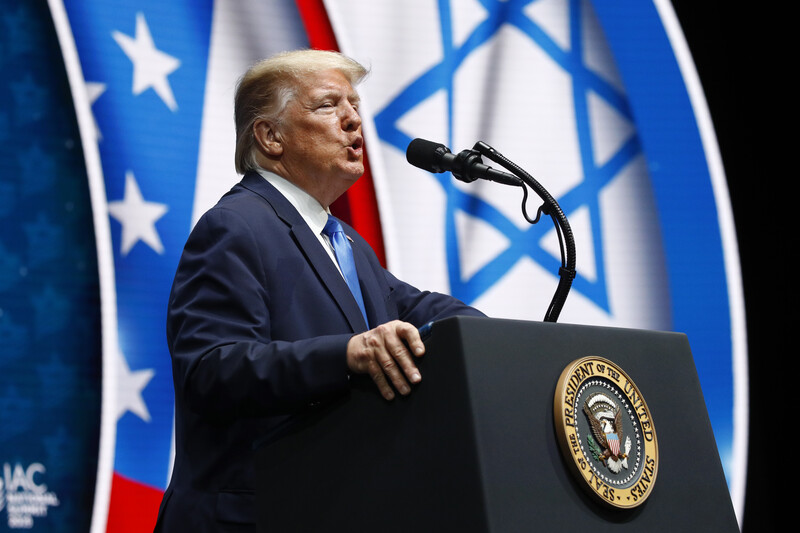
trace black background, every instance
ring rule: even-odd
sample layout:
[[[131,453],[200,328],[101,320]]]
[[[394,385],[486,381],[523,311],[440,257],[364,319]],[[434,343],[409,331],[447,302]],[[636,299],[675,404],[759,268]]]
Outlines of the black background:
[[[715,3],[686,0],[674,0],[673,5],[682,27],[702,83],[725,167],[737,231],[746,306],[750,387],[750,430],[746,503],[742,528],[744,533],[778,531],[779,494],[789,488],[778,484],[780,477],[788,478],[795,462],[796,451],[775,444],[782,434],[786,440],[792,418],[780,392],[788,383],[788,362],[794,351],[786,339],[796,313],[793,307],[793,286],[786,284],[796,254],[792,245],[793,234],[787,209],[792,190],[790,171],[784,163],[787,141],[791,126],[781,65],[783,29],[788,23],[788,14],[779,12],[767,13],[751,4]]]

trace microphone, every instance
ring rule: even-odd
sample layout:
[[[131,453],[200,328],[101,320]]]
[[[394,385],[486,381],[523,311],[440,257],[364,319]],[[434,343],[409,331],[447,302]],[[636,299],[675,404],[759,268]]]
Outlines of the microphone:
[[[480,153],[475,150],[464,150],[455,156],[445,145],[418,138],[411,141],[407,148],[407,161],[414,166],[433,173],[440,173],[449,171],[459,180],[470,183],[478,179],[484,179],[507,185],[523,186],[523,181],[512,174],[493,169],[481,162]]]

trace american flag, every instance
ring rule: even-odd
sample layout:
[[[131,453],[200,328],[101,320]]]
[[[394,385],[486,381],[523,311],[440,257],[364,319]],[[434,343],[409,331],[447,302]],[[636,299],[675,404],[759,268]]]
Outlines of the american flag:
[[[614,457],[618,457],[620,454],[620,444],[619,439],[616,433],[606,433],[606,437],[608,445]]]

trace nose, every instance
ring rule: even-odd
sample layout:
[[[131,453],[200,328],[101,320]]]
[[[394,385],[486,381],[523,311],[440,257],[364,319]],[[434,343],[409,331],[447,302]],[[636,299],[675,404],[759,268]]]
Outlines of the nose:
[[[343,129],[347,131],[354,131],[360,128],[362,123],[357,107],[351,103],[347,102],[344,109],[345,109],[343,119]]]

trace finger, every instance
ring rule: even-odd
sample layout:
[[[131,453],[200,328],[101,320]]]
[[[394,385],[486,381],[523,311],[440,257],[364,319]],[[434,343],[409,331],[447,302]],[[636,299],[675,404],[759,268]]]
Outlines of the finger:
[[[382,396],[387,400],[392,400],[395,396],[394,390],[387,380],[382,368],[374,361],[370,363],[369,374]]]
[[[384,367],[395,385],[399,388],[399,383],[406,384],[406,377],[411,383],[415,384],[421,382],[421,375],[413,360],[413,358],[406,345],[400,338],[387,340],[387,357],[390,357],[390,361],[381,361]]]
[[[413,383],[421,381],[421,375],[414,364],[413,359],[404,341],[405,336],[413,338],[413,333],[417,331],[412,325],[401,321],[396,320],[377,327],[374,331],[374,335],[369,335],[369,343],[375,359],[380,365],[388,379],[401,394],[405,395],[411,392],[406,377]]]
[[[413,383],[419,383],[421,380],[421,375],[411,355],[412,352],[418,357],[424,355],[425,347],[419,335],[417,328],[410,324],[405,323],[402,327],[398,328],[398,333],[401,337],[400,345],[396,344],[391,347],[398,363],[409,380]]]
[[[425,354],[425,345],[420,336],[418,328],[417,328],[411,324],[402,322],[398,327],[397,331],[398,333],[408,346],[408,348],[417,358]]]
[[[410,360],[410,356],[405,348],[399,343],[404,354],[387,351],[392,349],[387,346],[385,350],[380,352],[376,355],[376,359],[386,377],[390,380],[395,389],[403,395],[409,394],[411,390],[403,371],[401,371],[402,365],[407,366]]]

